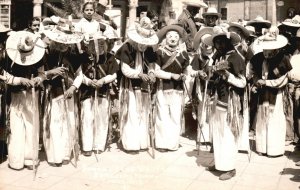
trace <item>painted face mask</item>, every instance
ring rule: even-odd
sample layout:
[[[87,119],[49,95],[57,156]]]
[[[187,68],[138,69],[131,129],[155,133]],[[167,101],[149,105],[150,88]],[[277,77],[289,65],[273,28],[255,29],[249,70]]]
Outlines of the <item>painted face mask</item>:
[[[176,47],[179,43],[180,36],[179,36],[178,32],[174,31],[169,31],[166,35],[166,41],[167,45],[169,45],[171,47]]]

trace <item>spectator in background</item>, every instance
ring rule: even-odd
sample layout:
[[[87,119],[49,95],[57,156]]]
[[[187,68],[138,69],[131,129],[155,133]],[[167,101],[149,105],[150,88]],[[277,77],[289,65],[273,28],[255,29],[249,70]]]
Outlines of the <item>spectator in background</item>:
[[[221,17],[222,16],[220,12],[219,14],[216,9],[217,8],[212,7],[209,7],[207,11],[208,12],[203,13],[202,15],[204,19],[204,23],[206,27],[213,27],[217,25],[217,22]]]
[[[39,17],[33,17],[32,20],[30,20],[28,24],[28,28],[27,28],[24,30],[32,33],[36,33],[39,32],[40,24],[41,21]]]

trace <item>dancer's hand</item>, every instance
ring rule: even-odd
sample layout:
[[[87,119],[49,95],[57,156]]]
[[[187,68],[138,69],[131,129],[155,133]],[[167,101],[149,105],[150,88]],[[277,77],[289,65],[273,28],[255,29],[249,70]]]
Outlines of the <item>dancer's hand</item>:
[[[64,96],[65,99],[68,99],[72,97],[76,89],[76,87],[72,85],[65,93]]]
[[[141,73],[138,75],[140,79],[141,79],[145,82],[150,82],[150,78],[147,74]]]

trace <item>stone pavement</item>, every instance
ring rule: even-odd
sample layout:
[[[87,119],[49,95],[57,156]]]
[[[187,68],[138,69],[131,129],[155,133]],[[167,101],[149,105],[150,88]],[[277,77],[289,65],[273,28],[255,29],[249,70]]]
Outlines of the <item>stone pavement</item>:
[[[252,152],[250,161],[247,153],[239,153],[236,167],[237,171],[237,176],[227,181],[220,181],[218,178],[219,173],[212,173],[206,170],[205,167],[213,164],[213,154],[206,150],[205,146],[201,147],[202,150],[198,156],[196,151],[193,151],[195,142],[187,138],[181,137],[181,148],[177,151],[173,152],[161,153],[156,151],[156,158],[153,159],[148,152],[143,152],[136,155],[127,154],[117,148],[115,143],[110,152],[105,152],[97,156],[100,162],[97,162],[95,156],[87,157],[80,155],[77,168],[71,164],[57,168],[49,166],[45,160],[41,160],[35,181],[33,181],[33,172],[26,169],[19,171],[15,171],[8,168],[7,161],[0,164],[0,190],[32,190],[36,189],[59,190],[65,190],[70,189],[74,190],[89,189],[96,190],[100,189],[107,190],[210,190],[295,190],[299,189],[300,183],[300,167],[295,166],[295,162],[300,160],[300,151],[294,151],[294,146],[290,145],[286,147],[286,152],[284,156],[273,158],[259,156],[254,152]]]

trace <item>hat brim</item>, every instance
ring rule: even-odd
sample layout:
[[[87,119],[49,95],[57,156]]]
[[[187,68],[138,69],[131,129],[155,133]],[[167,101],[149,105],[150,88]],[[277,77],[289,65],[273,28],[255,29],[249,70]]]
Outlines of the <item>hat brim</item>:
[[[158,39],[159,37],[159,42],[160,42],[165,38],[166,34],[170,31],[176,31],[185,42],[186,37],[187,39],[187,34],[183,27],[180,26],[175,24],[171,24],[173,25],[168,25],[160,29],[157,33]]]
[[[287,38],[282,35],[279,35],[278,34],[276,42],[275,40],[271,41],[263,41],[262,38],[263,36],[256,39],[253,43],[253,49],[255,48],[257,52],[260,52],[264,50],[268,50],[279,49],[287,45],[288,41]]]
[[[51,40],[59,43],[66,44],[73,44],[78,43],[82,41],[84,36],[83,35],[82,33],[77,32],[70,34],[63,32],[59,30],[56,27],[50,30],[44,30],[43,33]]]
[[[219,36],[227,36],[227,33],[223,32],[224,33],[214,34],[211,36],[204,39],[204,43],[211,46],[214,46],[214,39]],[[241,39],[239,35],[233,32],[229,32],[230,36],[231,43],[232,45],[237,44],[241,41]]]
[[[239,24],[235,23],[229,23],[228,31],[229,29],[230,31],[230,28],[234,27],[232,28],[236,27],[234,28],[239,28],[241,31],[242,29],[242,31],[247,39],[250,35],[250,32],[243,26]]]
[[[202,28],[195,34],[194,41],[193,45],[195,50],[198,49],[201,42],[201,39],[203,35],[208,34],[212,35],[213,33],[213,28],[211,27],[205,27],[203,28]]]
[[[252,20],[254,21],[249,21],[248,20],[247,25],[255,27],[256,25],[256,27],[265,28],[270,28],[271,27],[271,23],[268,21],[258,21]]]
[[[202,8],[200,7],[206,8],[209,6],[205,3],[200,1],[199,2],[195,2],[183,1],[182,3],[189,6],[199,7]]]
[[[210,15],[211,16],[218,16],[216,17],[221,18],[222,14],[221,16],[221,13],[210,13],[206,12],[202,14],[203,18],[205,18],[205,17]]]
[[[295,24],[295,23],[283,21],[282,24],[287,26],[300,28],[300,23]]]
[[[147,37],[142,36],[139,34],[137,32],[135,28],[131,28],[133,29],[129,29],[127,33],[128,38],[135,42],[139,44],[147,45],[149,46],[156,45],[158,42],[159,41],[157,35],[155,34],[151,36],[146,38]]]
[[[40,61],[44,55],[45,51],[45,46],[44,42],[40,39],[39,36],[29,32],[25,31],[19,31],[11,34],[8,38],[6,42],[6,50],[9,57],[14,63],[24,66],[27,66],[32,65]],[[25,56],[25,60],[21,58],[22,52],[21,54],[17,47],[19,43],[21,38],[27,36],[31,37],[34,41],[38,38],[39,38],[37,41],[35,46],[30,54]]]

